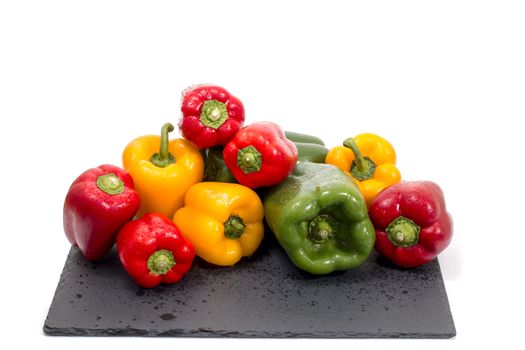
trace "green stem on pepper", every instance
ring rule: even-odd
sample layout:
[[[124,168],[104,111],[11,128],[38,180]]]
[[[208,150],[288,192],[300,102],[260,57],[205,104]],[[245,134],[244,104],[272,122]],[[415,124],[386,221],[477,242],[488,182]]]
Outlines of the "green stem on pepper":
[[[161,136],[160,149],[158,153],[153,154],[150,160],[153,164],[159,167],[165,167],[175,162],[175,158],[169,152],[169,133],[174,130],[174,126],[170,123],[165,123],[161,129]]]
[[[361,181],[366,180],[372,178],[376,168],[376,164],[368,157],[363,156],[360,151],[354,139],[352,138],[347,138],[342,144],[353,151],[355,158],[352,162],[351,167],[349,171],[355,178]]]
[[[232,239],[237,239],[243,234],[245,230],[245,226],[243,221],[242,218],[236,215],[231,215],[228,219],[224,224],[224,233],[227,238]]]
[[[399,216],[389,224],[386,230],[389,239],[395,246],[402,247],[409,247],[417,244],[419,240],[419,235],[421,228],[411,220],[402,216]]]
[[[225,123],[228,119],[228,111],[225,103],[215,100],[207,100],[203,102],[200,118],[201,123],[206,126],[215,129],[217,129]]]
[[[332,238],[336,235],[338,228],[339,224],[334,218],[329,215],[323,214],[317,216],[309,222],[308,236],[311,240],[317,243],[322,243]]]
[[[119,194],[123,192],[125,187],[123,181],[119,178],[113,173],[108,174],[99,176],[96,181],[96,184],[98,188],[108,194],[112,195]]]
[[[152,274],[157,275],[163,275],[170,271],[176,263],[172,252],[168,250],[162,249],[151,254],[147,262],[148,268]]]
[[[251,145],[239,150],[237,156],[237,164],[240,169],[246,174],[260,170],[262,165],[262,156],[260,152],[254,146]]]

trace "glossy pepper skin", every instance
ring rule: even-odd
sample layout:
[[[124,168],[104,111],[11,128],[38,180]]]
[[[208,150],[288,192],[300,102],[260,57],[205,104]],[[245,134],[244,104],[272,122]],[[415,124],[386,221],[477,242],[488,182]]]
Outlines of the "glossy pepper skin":
[[[192,244],[168,218],[161,214],[149,213],[141,218],[127,223],[118,233],[117,242],[118,255],[123,267],[138,285],[144,288],[152,288],[157,286],[161,283],[170,284],[178,282],[191,267],[195,254]]]
[[[285,137],[295,143],[317,144],[318,145],[325,146],[325,144],[323,140],[316,136],[292,131],[285,131]]]
[[[396,156],[395,151],[391,144],[383,138],[377,135],[369,133],[365,133],[344,141],[343,146],[337,146],[330,150],[326,157],[326,163],[335,165],[354,178],[368,205],[369,205],[380,192],[386,188],[401,181],[401,174],[395,165],[396,161]]]
[[[183,92],[181,108],[182,113],[182,117],[179,123],[179,127],[182,135],[194,144],[200,149],[223,145],[230,141],[241,127],[243,126],[245,118],[243,104],[239,99],[231,95],[228,91],[221,87],[212,85],[199,85],[188,88]]]
[[[173,221],[194,244],[197,255],[203,259],[213,264],[223,266],[230,266],[235,264],[243,257],[252,255],[259,246],[263,238],[264,232],[263,220],[264,216],[263,207],[260,199],[254,191],[244,186],[237,184],[210,182],[202,182],[191,187],[185,196],[185,206],[177,211],[174,216]]]
[[[161,136],[142,136],[130,142],[123,152],[123,166],[133,177],[137,191],[140,195],[142,202],[140,209],[137,215],[139,217],[148,212],[162,213],[170,218],[178,208],[182,207],[186,191],[194,184],[202,180],[204,165],[202,157],[197,148],[189,142],[183,139],[168,140],[168,133],[173,131],[173,125],[167,123],[162,127]]]
[[[299,268],[313,274],[326,274],[333,271],[354,268],[362,264],[373,250],[375,237],[374,228],[367,214],[366,204],[354,181],[333,165],[304,162],[297,165],[293,173],[283,182],[267,191],[264,197],[264,210],[267,223],[292,262]]]
[[[271,186],[277,184],[285,179],[292,171],[298,159],[298,153],[297,148],[294,143],[286,138],[284,132],[277,124],[270,122],[257,122],[242,128],[235,136],[225,147],[223,153],[224,161],[236,179],[239,183],[253,189],[265,186]]]
[[[294,143],[297,148],[298,152],[298,162],[305,162],[324,163],[329,150],[325,146],[323,141],[319,138],[315,136],[311,135],[305,134],[289,131],[285,131],[286,138],[290,140]]]
[[[86,259],[90,261],[96,261],[105,257],[115,242],[116,236],[120,227],[133,218],[140,205],[140,199],[138,193],[134,190],[133,179],[124,169],[111,165],[102,165],[96,168],[90,169],[81,174],[72,184],[66,196],[63,209],[63,222],[65,234],[72,245],[77,245]]]
[[[378,252],[400,267],[411,268],[422,265],[432,260],[449,245],[453,234],[453,225],[451,217],[447,211],[442,189],[436,184],[429,181],[413,181],[396,184],[380,193],[373,202],[369,209],[371,218],[376,230],[376,242],[375,247]]]

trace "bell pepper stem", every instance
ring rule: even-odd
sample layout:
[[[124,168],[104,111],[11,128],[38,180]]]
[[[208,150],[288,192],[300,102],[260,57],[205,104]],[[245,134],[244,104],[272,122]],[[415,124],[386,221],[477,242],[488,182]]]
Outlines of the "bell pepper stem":
[[[172,252],[168,250],[163,249],[156,251],[150,255],[147,264],[148,268],[152,274],[157,275],[163,275],[170,271],[176,263]]]
[[[203,104],[200,117],[200,122],[204,125],[213,129],[217,129],[223,125],[228,119],[228,111],[225,103],[215,100],[206,100]]]
[[[402,216],[399,216],[394,220],[390,223],[386,229],[387,235],[389,239],[395,246],[400,247],[408,247],[413,246],[417,244],[419,240],[419,235],[421,228],[413,221],[409,219]]]
[[[174,130],[174,126],[170,123],[165,123],[161,129],[161,134],[160,149],[158,153],[153,154],[150,160],[153,164],[159,167],[165,167],[175,162],[175,158],[169,152],[169,133]]]
[[[224,224],[224,233],[227,238],[232,239],[237,239],[243,234],[245,230],[245,226],[243,221],[241,217],[236,215],[231,215],[228,219]]]
[[[343,145],[351,150],[354,154],[355,158],[352,162],[351,166],[349,170],[352,175],[357,179],[361,181],[366,180],[372,178],[376,168],[376,164],[369,157],[363,156],[356,143],[353,138],[347,138],[343,143]]]
[[[246,174],[260,170],[262,165],[262,156],[260,152],[254,146],[250,145],[246,147],[239,150],[237,154],[237,164],[240,169]]]
[[[316,243],[322,243],[334,237],[337,233],[339,224],[331,215],[321,214],[312,219],[309,224],[308,237],[310,239]]]
[[[99,176],[96,181],[96,184],[99,189],[110,195],[114,195],[119,194],[123,192],[125,187],[123,181],[119,178],[113,173],[108,174]]]

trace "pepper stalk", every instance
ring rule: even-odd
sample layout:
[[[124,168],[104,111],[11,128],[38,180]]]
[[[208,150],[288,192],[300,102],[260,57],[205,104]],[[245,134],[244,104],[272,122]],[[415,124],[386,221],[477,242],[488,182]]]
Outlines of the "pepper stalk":
[[[353,151],[355,158],[352,163],[350,169],[350,173],[357,179],[361,181],[369,179],[373,177],[376,167],[376,165],[373,160],[368,157],[362,155],[357,145],[357,144],[353,138],[347,138],[342,144]]]
[[[165,123],[161,129],[161,134],[160,149],[158,153],[153,154],[150,160],[153,164],[159,167],[165,167],[171,164],[175,163],[175,159],[169,151],[169,133],[174,130],[174,126],[170,123]]]

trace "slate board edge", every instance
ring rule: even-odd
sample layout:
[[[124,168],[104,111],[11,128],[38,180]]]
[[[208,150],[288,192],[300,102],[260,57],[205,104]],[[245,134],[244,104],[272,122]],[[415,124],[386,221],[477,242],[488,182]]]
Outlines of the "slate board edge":
[[[61,289],[61,287],[65,282],[66,269],[71,253],[71,248],[66,257],[62,270],[52,301],[48,310],[45,322],[44,321],[43,331],[45,335],[72,335],[70,332],[74,330],[70,327],[67,331],[64,329],[59,329],[55,327],[50,326],[49,323],[50,323],[51,311],[56,303],[59,296],[58,294]]]
[[[447,334],[446,338],[452,338],[456,336],[456,329],[454,320],[450,306],[449,300],[447,294],[441,267],[440,263],[439,262],[439,258],[436,258],[436,259],[441,277],[438,281],[440,287],[440,291],[443,297],[443,299],[446,305],[447,314],[450,316],[450,320],[452,328],[449,337]]]
[[[251,332],[247,331],[243,331],[242,333],[216,330],[210,330],[200,329],[188,331],[189,330],[172,330],[165,332],[161,332],[154,330],[148,330],[128,328],[114,329],[88,329],[66,328],[57,328],[51,327],[46,324],[43,329],[45,334],[49,336],[86,336],[103,337],[112,336],[167,337],[223,338],[303,338],[366,339],[449,339],[454,337],[457,333],[428,333],[424,334],[420,333],[415,334],[409,333],[381,333],[347,332],[343,333],[339,331],[333,333],[329,332],[296,333],[294,332],[266,332],[259,330]]]

